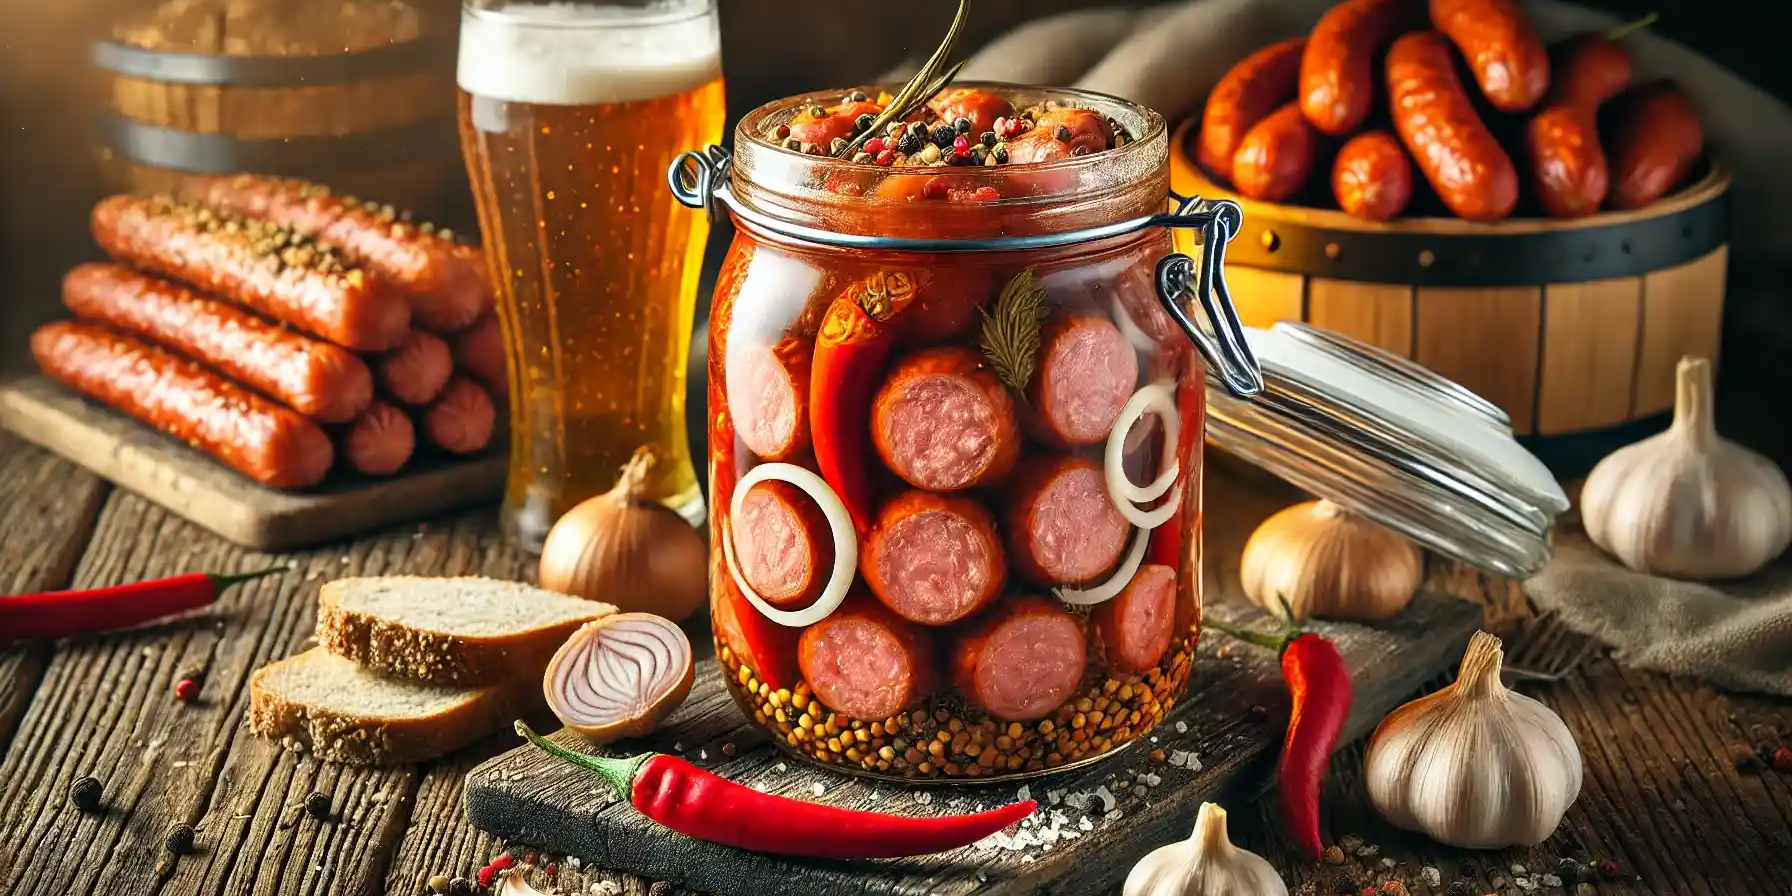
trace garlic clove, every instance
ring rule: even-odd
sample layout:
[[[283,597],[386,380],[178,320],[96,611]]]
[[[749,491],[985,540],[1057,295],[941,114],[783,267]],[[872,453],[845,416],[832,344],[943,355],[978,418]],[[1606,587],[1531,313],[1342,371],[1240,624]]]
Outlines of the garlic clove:
[[[1123,896],[1286,896],[1288,890],[1269,862],[1254,853],[1236,847],[1229,840],[1227,832],[1227,812],[1217,804],[1205,803],[1200,807],[1192,836],[1187,840],[1160,847],[1139,860],[1129,873],[1123,887]]]
[[[1455,684],[1393,710],[1372,733],[1366,756],[1364,781],[1373,806],[1391,825],[1425,834],[1440,842],[1464,848],[1489,849],[1540,843],[1555,831],[1583,784],[1582,758],[1570,730],[1555,713],[1539,702],[1506,689],[1499,678],[1503,655],[1499,639],[1481,631],[1471,639]]]
[[[1644,573],[1693,580],[1734,578],[1752,574],[1785,551],[1792,538],[1792,486],[1774,462],[1718,435],[1714,423],[1711,365],[1707,360],[1684,357],[1678,367],[1674,422],[1667,431],[1623,448],[1603,459],[1590,474],[1581,493],[1581,521],[1591,541],[1631,569]]]
[[[1350,514],[1328,500],[1318,500],[1290,506],[1266,519],[1252,534],[1241,558],[1241,579],[1245,596],[1275,615],[1286,616],[1282,603],[1285,598],[1296,619],[1318,616],[1352,619],[1385,619],[1398,614],[1409,603],[1424,579],[1423,555],[1415,543],[1388,529]]]

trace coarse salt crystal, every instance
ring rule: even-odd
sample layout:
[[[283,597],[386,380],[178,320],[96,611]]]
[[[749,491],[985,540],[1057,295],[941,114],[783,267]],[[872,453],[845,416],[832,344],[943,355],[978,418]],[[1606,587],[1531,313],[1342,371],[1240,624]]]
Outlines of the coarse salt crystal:
[[[1117,803],[1116,798],[1106,785],[1101,785],[1093,795],[1101,801],[1102,811],[1107,812],[1114,810]]]
[[[773,765],[773,771],[781,773],[787,771],[787,767],[784,763],[780,762]]]
[[[707,750],[700,750],[699,755],[699,760],[707,760],[708,758]]]
[[[931,803],[933,798],[932,794],[923,790],[915,795],[915,800],[918,804],[927,805]]]
[[[1177,721],[1174,726],[1175,731],[1179,734],[1183,734],[1187,732],[1188,728],[1187,724],[1181,721]]]
[[[812,785],[812,793],[817,797],[822,797],[825,793],[825,786],[818,782]]]
[[[1081,793],[1072,793],[1065,796],[1064,803],[1072,808],[1082,811],[1087,811],[1089,804],[1089,800],[1088,795]]]
[[[1146,786],[1153,787],[1159,786],[1162,781],[1161,776],[1154,773],[1147,773],[1140,776],[1141,783]]]
[[[1438,868],[1431,866],[1425,866],[1421,868],[1420,875],[1421,880],[1426,886],[1434,888],[1441,885],[1441,873]]]
[[[1023,855],[1021,860],[1022,864],[1029,864],[1035,861],[1034,857],[1031,855]]]
[[[1545,874],[1538,879],[1544,887],[1552,888],[1563,886],[1563,879],[1557,875],[1551,874]]]
[[[674,741],[673,748],[674,752],[682,753],[685,748],[681,741]]]
[[[1031,799],[1030,786],[1023,785],[1018,789],[1016,800],[1019,802],[1023,802]]]
[[[1123,816],[1122,810],[1115,809],[1104,815],[1104,820],[1112,822],[1120,820]]]
[[[752,786],[761,792],[767,792],[768,788],[765,782],[755,782]]]
[[[1093,826],[1086,815],[1085,817],[1080,818],[1078,824],[1079,829],[1083,831],[1093,831]]]
[[[1064,793],[1062,790],[1051,790],[1046,793],[1046,797],[1048,804],[1054,806],[1059,804],[1063,801]]]
[[[1159,738],[1154,735],[1149,738],[1150,742],[1155,744],[1159,742]]]

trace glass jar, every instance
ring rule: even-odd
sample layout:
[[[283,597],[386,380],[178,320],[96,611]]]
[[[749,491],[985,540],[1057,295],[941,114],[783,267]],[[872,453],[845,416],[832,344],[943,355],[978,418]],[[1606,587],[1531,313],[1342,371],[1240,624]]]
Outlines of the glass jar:
[[[1184,694],[1199,630],[1205,355],[1220,358],[1248,392],[1257,373],[1216,273],[1227,232],[1237,232],[1236,205],[1196,213],[1192,200],[1166,214],[1168,144],[1161,116],[1111,97],[1074,91],[973,84],[1020,107],[1088,110],[1128,137],[1113,149],[1030,165],[888,168],[789,151],[765,136],[816,106],[814,96],[777,101],[745,115],[735,133],[735,153],[688,154],[671,172],[672,187],[689,205],[727,206],[738,228],[713,296],[708,363],[712,618],[719,660],[741,709],[788,750],[849,772],[904,778],[989,779],[1037,774],[1094,760],[1145,736]],[[1174,252],[1168,225],[1206,227],[1198,290],[1188,289],[1198,267]],[[1205,302],[1219,338],[1193,325],[1184,308],[1191,291]]]

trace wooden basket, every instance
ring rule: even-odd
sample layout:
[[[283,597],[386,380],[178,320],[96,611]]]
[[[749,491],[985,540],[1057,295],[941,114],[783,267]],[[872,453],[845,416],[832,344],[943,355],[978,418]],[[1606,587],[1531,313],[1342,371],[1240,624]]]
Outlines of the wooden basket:
[[[1662,427],[1672,410],[1675,366],[1683,354],[1718,358],[1726,274],[1730,168],[1717,159],[1694,185],[1643,210],[1605,213],[1579,220],[1517,219],[1483,225],[1452,218],[1414,218],[1382,223],[1364,221],[1340,211],[1258,202],[1238,197],[1209,181],[1186,152],[1193,128],[1179,127],[1171,156],[1172,188],[1180,194],[1237,198],[1244,211],[1244,229],[1229,246],[1226,277],[1244,323],[1264,328],[1278,320],[1296,320],[1344,333],[1407,357],[1479,393],[1507,411],[1521,440],[1560,476],[1580,475],[1606,453]]]
[[[436,216],[457,206],[464,179],[455,134],[453,44],[438,25],[398,0],[170,0],[143,19],[118,26],[112,39],[92,46],[92,64],[110,75],[111,114],[102,121],[102,154],[120,190],[167,191],[193,176],[247,171],[309,178],[341,191]]]

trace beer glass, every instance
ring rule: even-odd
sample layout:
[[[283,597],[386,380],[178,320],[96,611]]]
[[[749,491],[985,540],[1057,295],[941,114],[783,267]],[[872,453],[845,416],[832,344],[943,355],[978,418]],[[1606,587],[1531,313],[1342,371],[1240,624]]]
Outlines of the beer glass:
[[[688,147],[720,142],[724,110],[719,31],[714,0],[603,0],[543,3],[467,0],[463,5],[457,82],[461,141],[498,302],[510,383],[510,472],[502,514],[504,532],[528,550],[538,550],[551,524],[575,503],[608,489],[637,447],[653,448],[652,495],[696,524],[705,514],[689,452],[685,420],[685,371],[707,220],[681,207],[665,187],[665,170]]]

